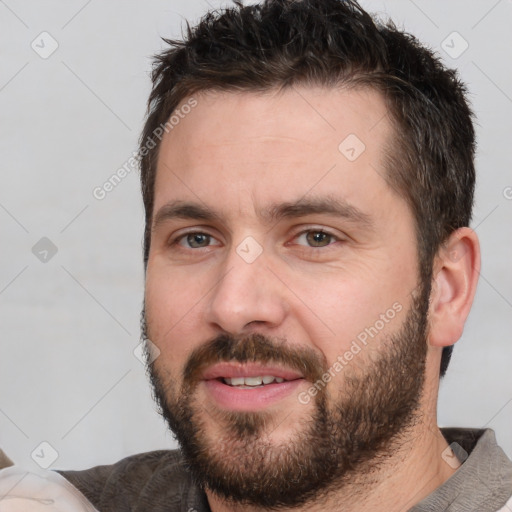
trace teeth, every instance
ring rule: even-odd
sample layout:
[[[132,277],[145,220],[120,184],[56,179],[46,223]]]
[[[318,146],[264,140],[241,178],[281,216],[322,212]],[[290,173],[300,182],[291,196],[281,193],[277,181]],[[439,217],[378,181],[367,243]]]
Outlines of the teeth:
[[[243,380],[245,380],[245,385],[253,386],[257,386],[262,384],[262,377],[257,376],[255,377],[247,377]]]
[[[224,382],[229,385],[234,386],[242,386],[257,387],[262,385],[269,384],[273,382],[280,383],[284,381],[284,379],[279,377],[275,377],[270,375],[264,375],[266,376],[245,377],[223,378]]]

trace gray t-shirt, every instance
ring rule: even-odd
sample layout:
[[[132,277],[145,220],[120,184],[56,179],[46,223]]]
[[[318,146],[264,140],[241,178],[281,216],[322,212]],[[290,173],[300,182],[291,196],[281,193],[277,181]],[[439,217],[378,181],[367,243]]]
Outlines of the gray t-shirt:
[[[185,467],[179,450],[161,450],[131,456],[112,465],[96,467],[81,471],[59,471],[65,478],[81,491],[100,512],[191,512],[211,512],[205,493],[194,484],[190,474]],[[409,512],[496,512],[500,510],[512,512],[512,501],[507,504],[512,495],[512,463],[496,443],[494,432],[489,429],[481,430],[449,428],[441,430],[448,443],[469,455],[453,476],[422,501],[411,508]]]

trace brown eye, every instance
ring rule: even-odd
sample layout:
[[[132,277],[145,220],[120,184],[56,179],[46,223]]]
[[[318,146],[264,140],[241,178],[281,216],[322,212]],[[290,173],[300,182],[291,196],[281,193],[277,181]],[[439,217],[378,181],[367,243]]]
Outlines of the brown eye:
[[[328,233],[321,231],[310,231],[304,234],[308,245],[312,247],[324,247],[331,244],[333,240],[333,236]]]
[[[191,233],[187,235],[182,239],[182,245],[187,245],[191,248],[201,248],[209,246],[211,242],[211,236],[203,233]]]

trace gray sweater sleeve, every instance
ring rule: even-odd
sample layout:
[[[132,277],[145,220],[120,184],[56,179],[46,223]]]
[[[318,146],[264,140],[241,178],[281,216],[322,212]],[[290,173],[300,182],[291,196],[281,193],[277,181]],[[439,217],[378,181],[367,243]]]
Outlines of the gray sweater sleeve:
[[[178,450],[161,450],[130,456],[112,465],[97,466],[83,471],[57,471],[83,493],[92,504],[101,512],[187,512],[191,509],[201,512],[210,512],[205,494],[194,485],[191,475],[184,466]]]

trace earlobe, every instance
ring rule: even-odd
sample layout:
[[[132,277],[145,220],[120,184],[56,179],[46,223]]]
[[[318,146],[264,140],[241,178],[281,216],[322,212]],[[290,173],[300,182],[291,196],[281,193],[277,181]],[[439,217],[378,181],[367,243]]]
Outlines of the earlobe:
[[[434,262],[433,284],[429,309],[429,343],[433,346],[442,347],[452,345],[461,337],[466,319],[469,313],[474,297],[480,270],[480,249],[477,235],[472,229],[465,227],[454,231],[439,251]]]

